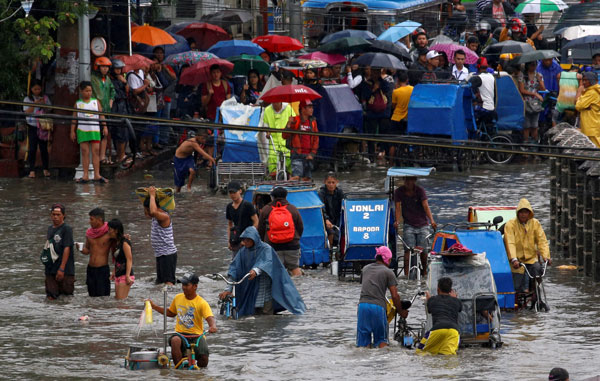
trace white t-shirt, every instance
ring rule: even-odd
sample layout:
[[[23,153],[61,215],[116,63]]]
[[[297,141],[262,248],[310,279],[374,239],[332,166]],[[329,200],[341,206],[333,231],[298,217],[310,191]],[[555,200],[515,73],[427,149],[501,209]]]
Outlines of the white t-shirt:
[[[454,66],[453,64],[452,70],[452,74],[455,79],[459,81],[466,81],[469,73],[467,68],[463,66],[463,67],[460,71],[455,64]]]
[[[495,110],[495,78],[492,74],[488,73],[480,73],[479,76],[482,82],[482,84],[479,89],[480,95],[483,103],[482,107],[487,110],[491,111]]]
[[[133,71],[132,71],[128,73],[135,73],[133,74],[127,75],[127,82],[130,87],[130,89],[134,90],[139,88],[143,86],[144,84],[143,79],[144,81],[144,74],[143,70],[138,70],[137,74]]]

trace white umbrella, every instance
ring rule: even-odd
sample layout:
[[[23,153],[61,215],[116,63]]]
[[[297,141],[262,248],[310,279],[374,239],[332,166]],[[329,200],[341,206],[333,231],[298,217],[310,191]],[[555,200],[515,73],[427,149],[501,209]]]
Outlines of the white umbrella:
[[[540,14],[546,12],[557,11],[561,11],[569,7],[568,5],[561,0],[528,0],[518,5],[515,9],[515,12],[523,14]]]

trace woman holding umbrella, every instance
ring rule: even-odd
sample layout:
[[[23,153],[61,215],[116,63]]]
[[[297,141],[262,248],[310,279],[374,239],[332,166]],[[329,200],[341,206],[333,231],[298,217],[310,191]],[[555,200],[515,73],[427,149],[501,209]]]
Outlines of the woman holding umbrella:
[[[538,140],[539,115],[542,110],[542,104],[543,98],[537,91],[546,91],[542,75],[536,71],[537,65],[536,61],[532,61],[525,64],[525,73],[519,76],[519,90],[525,101],[525,119],[523,133],[523,142],[537,144]]]
[[[257,101],[263,88],[262,84],[260,83],[260,79],[259,72],[255,69],[250,69],[247,76],[248,80],[247,83],[243,87],[243,91],[241,92],[240,99],[241,103],[246,105],[250,104],[254,105]]]

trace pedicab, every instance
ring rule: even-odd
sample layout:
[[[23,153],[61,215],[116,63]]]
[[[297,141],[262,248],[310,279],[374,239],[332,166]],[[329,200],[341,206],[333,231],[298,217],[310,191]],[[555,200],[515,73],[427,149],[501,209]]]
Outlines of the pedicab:
[[[309,183],[276,181],[274,182],[259,184],[249,187],[244,194],[244,200],[248,201],[253,203],[258,211],[265,205],[271,201],[270,193],[275,187],[282,186],[288,191],[287,200],[298,209],[303,220],[304,230],[300,240],[301,251],[300,266],[310,266],[315,267],[321,264],[328,264],[330,261],[330,253],[323,213],[323,209],[324,205],[319,198],[317,190],[312,184]]]

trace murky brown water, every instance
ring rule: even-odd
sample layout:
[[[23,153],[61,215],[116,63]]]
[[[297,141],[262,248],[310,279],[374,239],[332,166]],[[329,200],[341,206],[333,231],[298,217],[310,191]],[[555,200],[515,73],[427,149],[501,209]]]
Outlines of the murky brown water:
[[[600,374],[599,355],[600,298],[596,295],[597,285],[574,272],[548,271],[546,288],[551,308],[549,313],[505,313],[502,318],[504,346],[498,350],[471,348],[463,350],[455,357],[421,357],[396,345],[382,350],[357,349],[354,345],[356,310],[360,287],[356,282],[340,282],[323,269],[310,271],[296,283],[308,307],[307,315],[252,318],[236,321],[218,320],[219,333],[208,337],[211,353],[209,367],[197,373],[180,371],[129,371],[122,368],[123,358],[129,344],[162,345],[162,339],[146,328],[136,340],[133,334],[146,297],[162,301],[162,292],[153,283],[155,264],[149,241],[150,224],[132,190],[150,183],[139,173],[104,186],[84,185],[41,179],[0,179],[0,273],[0,360],[4,365],[0,378],[20,379],[93,378],[126,379],[186,379],[190,378],[280,380],[370,379],[543,380],[554,365],[566,367],[574,380]],[[128,300],[118,302],[111,298],[88,298],[85,284],[86,256],[76,253],[76,290],[73,298],[53,303],[45,301],[42,266],[38,258],[50,220],[47,211],[50,204],[57,201],[67,204],[67,222],[73,227],[76,241],[82,241],[88,224],[87,212],[97,206],[105,208],[108,218],[119,217],[132,237],[136,280]],[[428,191],[432,209],[439,223],[466,219],[467,206],[478,204],[516,204],[521,196],[529,198],[543,224],[548,226],[548,167],[540,164],[528,167],[512,166],[475,170],[467,176],[457,173],[439,173],[420,182]],[[179,196],[173,219],[176,242],[179,250],[178,273],[193,270],[200,274],[226,272],[229,256],[226,246],[225,196],[205,193],[205,180],[196,185],[196,193]],[[363,169],[343,174],[341,184],[346,191],[382,190],[385,175],[382,169]],[[202,276],[199,291],[216,313],[217,295],[224,284]],[[151,170],[156,185],[171,186],[172,180],[170,168],[162,166]],[[416,302],[408,319],[415,323],[424,317],[423,302]],[[399,289],[403,296],[411,296],[419,286],[401,279]],[[160,334],[163,319],[155,314],[156,331]],[[76,321],[82,314],[90,317],[88,324]]]

